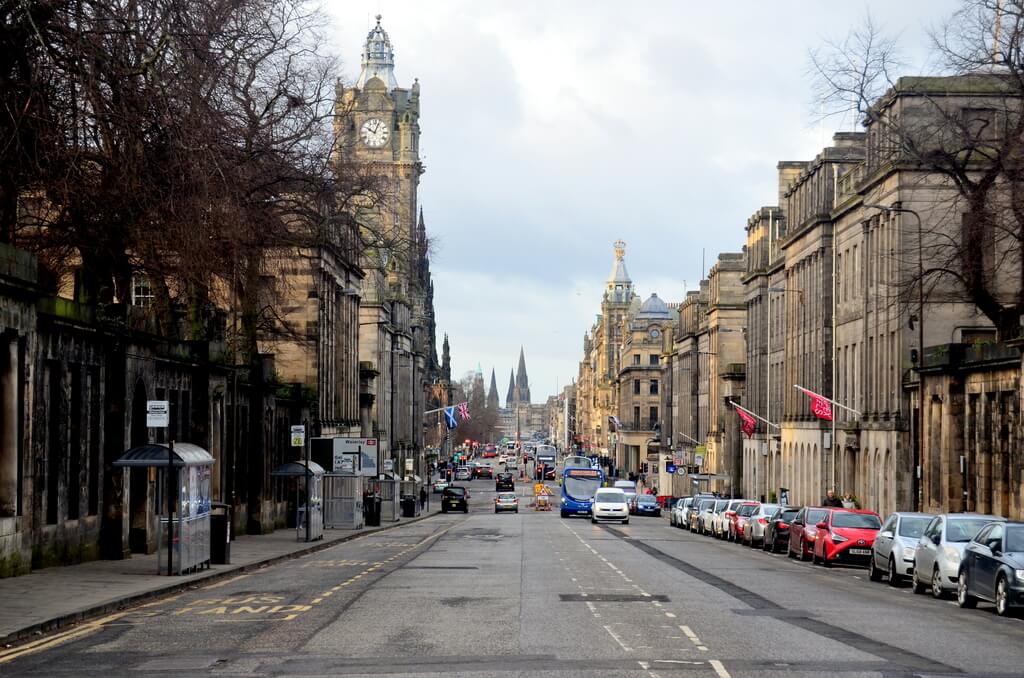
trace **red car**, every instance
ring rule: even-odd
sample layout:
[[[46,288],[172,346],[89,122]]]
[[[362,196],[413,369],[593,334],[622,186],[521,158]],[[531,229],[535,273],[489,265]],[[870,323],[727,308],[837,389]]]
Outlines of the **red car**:
[[[802,560],[810,560],[813,555],[813,549],[817,533],[817,524],[825,518],[830,509],[818,507],[803,507],[790,523],[789,532],[789,542],[786,554],[793,559],[798,557]]]
[[[814,544],[813,560],[827,567],[834,562],[843,562],[866,565],[871,556],[873,543],[881,527],[880,516],[872,511],[844,509],[830,509],[827,516],[816,524],[817,532]]]
[[[738,542],[743,532],[743,524],[754,512],[761,503],[753,500],[741,503],[729,520],[728,529],[728,540]]]

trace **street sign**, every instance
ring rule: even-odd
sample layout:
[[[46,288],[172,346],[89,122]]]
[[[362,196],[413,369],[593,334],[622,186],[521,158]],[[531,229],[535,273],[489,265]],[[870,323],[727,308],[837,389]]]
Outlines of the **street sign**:
[[[169,425],[169,402],[165,400],[160,401],[156,400],[147,400],[147,415],[146,424],[147,428],[167,428]]]
[[[670,474],[672,474],[676,473],[677,468],[675,464],[668,463],[670,464],[666,464],[666,472]]]
[[[303,447],[305,443],[305,425],[292,425],[290,429],[291,433],[290,438],[292,447]]]
[[[405,461],[405,472],[409,472],[413,471],[414,467],[414,460],[411,458],[407,458]]]
[[[333,468],[336,472],[340,472],[344,459],[352,459],[354,474],[362,476],[373,477],[378,475],[377,462],[378,442],[377,438],[332,438],[333,448]]]
[[[351,457],[345,457],[340,460],[340,467],[338,467],[334,470],[343,474],[355,474],[355,460]]]
[[[394,461],[391,459],[385,459],[383,462],[383,470],[386,472],[393,472],[394,466]]]
[[[704,462],[704,455],[700,454],[694,456],[694,462],[696,466],[701,467],[703,466]]]

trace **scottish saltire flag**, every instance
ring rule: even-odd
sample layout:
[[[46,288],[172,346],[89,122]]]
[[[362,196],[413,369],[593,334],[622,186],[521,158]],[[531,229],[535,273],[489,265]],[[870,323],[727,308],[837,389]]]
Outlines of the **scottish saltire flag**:
[[[468,407],[468,402],[463,402],[458,405],[458,412],[460,417],[463,421],[471,419],[469,412]]]
[[[456,428],[458,423],[455,416],[455,407],[452,406],[444,408],[444,412],[447,428],[450,430]]]

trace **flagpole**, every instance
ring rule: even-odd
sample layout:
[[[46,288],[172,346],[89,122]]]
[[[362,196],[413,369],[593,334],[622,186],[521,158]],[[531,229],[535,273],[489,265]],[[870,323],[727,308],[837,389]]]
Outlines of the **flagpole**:
[[[773,423],[748,409],[745,408],[737,404],[735,401],[729,400],[729,404],[738,409],[763,422],[764,423],[777,429],[781,429],[779,425]]]
[[[863,414],[859,411],[846,406],[830,398],[828,398],[794,383],[794,387],[808,395],[820,398],[838,407],[851,412],[859,417]]]

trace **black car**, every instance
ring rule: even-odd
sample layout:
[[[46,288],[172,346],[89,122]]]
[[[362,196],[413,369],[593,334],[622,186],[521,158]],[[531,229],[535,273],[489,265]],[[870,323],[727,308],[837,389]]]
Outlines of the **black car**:
[[[468,513],[468,494],[465,488],[456,486],[446,488],[442,493],[441,504],[442,513],[446,513],[450,511],[457,511],[461,510],[464,513]]]
[[[513,473],[503,472],[497,474],[495,481],[495,491],[510,490],[515,490]]]
[[[631,513],[638,516],[643,515],[661,517],[661,509],[656,497],[652,495],[646,495],[643,494],[634,496]]]
[[[489,478],[493,477],[493,468],[488,465],[478,465],[473,468],[473,472],[474,478]]]
[[[994,602],[997,615],[1004,616],[1011,614],[1015,608],[1024,607],[1024,578],[1019,577],[1018,573],[1024,572],[1024,522],[994,522],[984,526],[968,544],[961,559],[957,585],[957,602],[961,608],[974,608],[979,600]]]
[[[789,538],[789,524],[802,507],[798,506],[781,506],[770,517],[766,526],[762,546],[764,550],[774,553],[782,549],[788,548]]]

